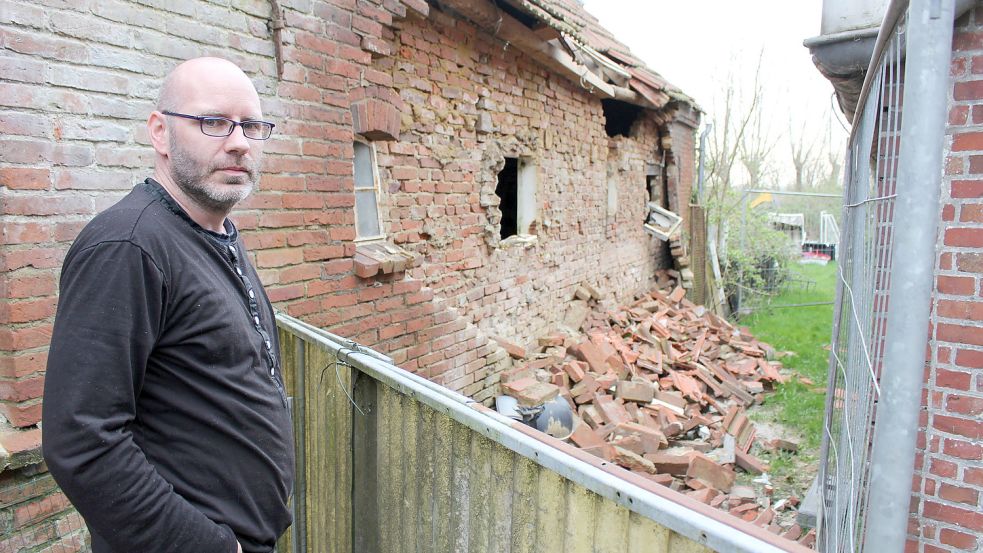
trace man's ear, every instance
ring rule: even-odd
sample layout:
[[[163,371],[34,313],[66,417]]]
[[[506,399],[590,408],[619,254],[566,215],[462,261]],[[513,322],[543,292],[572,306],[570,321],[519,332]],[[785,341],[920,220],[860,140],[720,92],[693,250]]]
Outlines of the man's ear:
[[[147,125],[148,135],[154,149],[160,155],[167,156],[169,153],[168,129],[165,123],[165,117],[160,111],[153,111],[148,118]]]

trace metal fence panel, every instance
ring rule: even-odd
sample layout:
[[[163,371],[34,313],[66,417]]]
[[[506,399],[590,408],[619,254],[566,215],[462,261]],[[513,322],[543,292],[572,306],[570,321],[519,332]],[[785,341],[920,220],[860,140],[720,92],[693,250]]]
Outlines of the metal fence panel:
[[[927,332],[942,146],[953,6],[952,0],[913,0],[910,10],[907,1],[895,0],[888,6],[858,109],[847,152],[845,182],[844,231],[841,236],[839,274],[820,479],[822,494],[818,546],[822,552],[901,551],[907,518]],[[917,90],[905,101],[906,75],[909,90]],[[909,33],[913,49],[908,51]]]
[[[893,208],[896,186],[897,148],[901,122],[902,50],[905,24],[902,19],[897,26],[885,52],[858,127],[854,131],[848,151],[843,233],[838,268],[840,281],[831,355],[830,383],[823,450],[824,463],[820,480],[824,485],[819,546],[822,551],[858,551],[865,522],[869,456],[877,396],[886,318],[889,306],[890,271],[893,241]]]

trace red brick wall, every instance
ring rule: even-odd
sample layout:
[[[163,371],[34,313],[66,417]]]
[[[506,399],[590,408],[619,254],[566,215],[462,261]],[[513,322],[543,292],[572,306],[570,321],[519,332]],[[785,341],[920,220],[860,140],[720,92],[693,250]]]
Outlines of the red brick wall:
[[[983,545],[983,504],[980,499],[983,488],[983,325],[983,156],[983,45],[983,8],[979,6],[958,20],[955,31],[951,72],[953,84],[949,108],[946,169],[941,192],[941,218],[939,227],[936,290],[933,300],[930,349],[931,365],[927,372],[925,406],[922,416],[923,432],[920,437],[909,550],[929,552],[948,551],[978,551]]]
[[[511,364],[503,350],[487,338],[492,333],[523,344],[557,325],[576,286],[586,280],[618,301],[650,286],[661,246],[641,231],[645,200],[645,162],[657,160],[659,128],[654,115],[644,115],[629,138],[607,138],[600,99],[476,28],[434,11],[424,20],[412,7],[427,6],[419,0],[280,0],[285,9],[283,78],[277,81],[266,1],[237,2],[234,8],[190,0],[166,2],[94,2],[91,8],[66,8],[62,1],[7,1],[0,13],[0,276],[0,443],[10,451],[0,454],[0,481],[0,552],[30,539],[42,544],[79,542],[80,524],[36,460],[41,394],[61,260],[82,225],[151,173],[152,155],[144,128],[162,76],[182,59],[207,54],[231,58],[252,76],[278,132],[268,144],[261,188],[233,214],[276,308],[393,355],[398,365],[484,401],[496,392],[499,372]],[[362,279],[354,274],[353,120],[349,105],[366,86],[395,90],[403,100],[399,141],[376,141],[382,190],[383,226],[392,242],[420,255],[423,263],[407,272]],[[491,222],[496,172],[504,154],[530,156],[538,166],[540,216],[534,245],[506,247],[493,238],[498,231]],[[673,126],[684,204],[693,175],[693,148]],[[608,217],[607,183],[617,187],[618,210]],[[29,509],[44,516],[9,518]]]

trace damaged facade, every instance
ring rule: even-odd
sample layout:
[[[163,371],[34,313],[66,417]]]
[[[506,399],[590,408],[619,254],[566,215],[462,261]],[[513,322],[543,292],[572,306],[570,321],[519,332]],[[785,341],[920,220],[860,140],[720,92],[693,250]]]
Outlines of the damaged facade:
[[[397,365],[484,402],[498,393],[500,373],[511,365],[508,355],[492,336],[522,345],[559,326],[577,287],[586,282],[615,302],[653,288],[657,269],[670,267],[669,247],[643,230],[650,200],[685,217],[694,175],[694,134],[700,114],[692,101],[639,62],[574,1],[289,0],[279,2],[280,18],[260,0],[224,7],[192,0],[168,2],[140,1],[95,4],[82,8],[7,2],[0,20],[0,189],[2,208],[0,324],[0,512],[14,513],[0,542],[0,551],[51,544],[80,547],[80,525],[63,518],[69,506],[40,463],[40,402],[48,342],[55,313],[59,264],[72,241],[91,216],[111,205],[151,171],[152,157],[144,126],[162,76],[182,59],[209,54],[231,59],[252,76],[278,133],[268,143],[261,188],[233,214],[277,309],[391,355]]]

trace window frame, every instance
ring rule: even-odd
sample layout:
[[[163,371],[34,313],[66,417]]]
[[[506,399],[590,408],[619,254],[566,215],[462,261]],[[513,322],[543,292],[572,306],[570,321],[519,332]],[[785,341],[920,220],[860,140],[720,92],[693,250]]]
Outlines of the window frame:
[[[380,198],[380,181],[376,149],[372,142],[357,136],[353,140],[353,189],[354,203],[353,207],[355,219],[355,231],[356,235],[354,242],[359,243],[374,242],[388,238],[382,223],[382,212]],[[359,236],[359,227],[358,192],[372,190],[375,203],[377,223],[379,234],[370,236]],[[368,149],[373,183],[372,187],[359,186],[355,173],[357,166],[355,159],[354,150],[357,144],[362,144]]]

